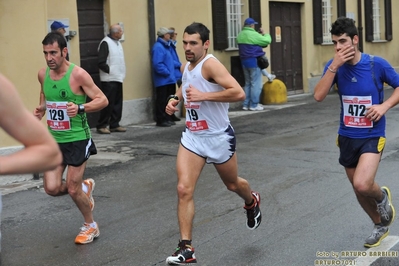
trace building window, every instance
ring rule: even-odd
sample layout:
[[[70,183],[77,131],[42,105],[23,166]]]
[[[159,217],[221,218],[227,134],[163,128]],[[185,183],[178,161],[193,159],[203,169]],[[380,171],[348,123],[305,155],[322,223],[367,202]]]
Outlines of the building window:
[[[332,44],[331,33],[330,34],[331,25],[337,18],[342,16],[346,16],[346,0],[313,0],[313,24],[314,40],[314,44]]]
[[[261,0],[211,0],[212,8],[213,44],[214,50],[235,50],[239,48],[236,42],[236,38],[243,26],[244,16],[243,8],[244,4],[248,6],[249,16],[260,23],[254,28],[258,30],[261,23],[261,11],[260,4]]]
[[[323,43],[332,43],[331,35],[330,33],[330,29],[332,21],[332,10],[331,1],[329,0],[322,0],[322,16],[323,36]]]
[[[380,24],[381,16],[380,14],[382,13],[380,10],[380,5],[379,0],[373,0],[372,4],[373,14],[372,19],[373,17],[373,40],[381,40]]]
[[[243,21],[242,5],[243,7],[241,0],[226,0],[227,14],[227,19],[228,37],[227,35],[228,41],[228,48],[226,49],[238,49],[237,41],[236,40],[237,36],[242,29],[243,24],[242,19]]]
[[[365,0],[364,11],[365,9],[365,24],[366,40],[367,42],[390,41],[392,40],[392,9],[391,0]]]

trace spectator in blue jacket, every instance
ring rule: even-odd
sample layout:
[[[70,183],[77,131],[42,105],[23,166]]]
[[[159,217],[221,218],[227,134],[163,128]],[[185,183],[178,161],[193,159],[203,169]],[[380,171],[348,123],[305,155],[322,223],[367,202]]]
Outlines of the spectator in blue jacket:
[[[165,111],[168,96],[175,93],[176,85],[175,68],[172,53],[173,47],[172,49],[170,40],[172,31],[165,27],[161,27],[157,33],[158,37],[157,40],[152,48],[152,61],[153,81],[155,88],[155,94],[156,101],[155,112],[156,126],[165,127],[169,127],[175,123]]]
[[[168,27],[170,28],[168,29],[173,31],[173,33],[171,33],[171,51],[174,62],[174,66],[175,72],[174,70],[176,81],[177,87],[180,87],[182,83],[182,79],[181,66],[182,65],[179,59],[176,49],[177,39],[176,41],[177,33],[174,27]],[[171,114],[172,121],[179,121],[182,119],[178,118],[174,113],[172,116]],[[176,90],[172,90],[170,94],[175,94]]]
[[[271,38],[270,34],[264,34],[263,29],[260,29],[260,32],[255,31],[255,24],[259,24],[252,18],[247,18],[244,23],[243,30],[238,34],[237,39],[239,50],[239,54],[244,72],[245,82],[244,90],[246,95],[246,98],[243,103],[243,110],[259,111],[264,109],[262,105],[259,104],[260,95],[262,90],[262,77],[261,70],[257,64],[257,58],[266,55],[262,48],[268,46],[271,42]]]

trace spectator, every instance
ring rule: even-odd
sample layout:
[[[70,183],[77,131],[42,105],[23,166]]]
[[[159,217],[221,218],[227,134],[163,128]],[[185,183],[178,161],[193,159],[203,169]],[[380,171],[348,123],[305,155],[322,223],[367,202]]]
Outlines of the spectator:
[[[68,38],[65,36],[66,30],[64,29],[69,27],[69,26],[62,23],[63,22],[58,21],[54,21],[51,25],[50,27],[52,32],[57,32],[61,33],[64,37],[66,41],[67,42],[68,42]],[[66,56],[66,60],[70,61],[69,60],[69,51]]]
[[[180,87],[182,83],[181,78],[182,78],[181,69],[180,69],[182,64],[181,63],[178,56],[176,49],[177,39],[176,41],[177,33],[174,27],[169,27],[169,30],[173,31],[173,33],[171,33],[171,51],[174,62],[175,72],[174,70],[175,75],[177,88],[179,88]],[[176,116],[177,115],[173,114],[171,116],[172,121],[180,121],[181,119]],[[170,92],[167,94],[171,95],[175,94],[176,90],[174,90]]]
[[[163,127],[169,127],[175,124],[170,115],[165,112],[165,110],[167,103],[167,98],[171,92],[176,90],[176,84],[174,60],[173,60],[171,44],[171,34],[173,31],[165,27],[161,27],[157,33],[157,40],[152,48],[152,63],[153,79],[155,90],[156,105],[155,110],[156,126]]]
[[[259,104],[262,87],[262,82],[261,71],[257,63],[257,58],[265,55],[263,48],[271,43],[271,36],[268,34],[264,34],[262,28],[260,33],[255,31],[255,24],[259,24],[252,18],[247,18],[244,23],[243,30],[238,34],[237,39],[239,49],[239,53],[243,69],[245,80],[245,84],[244,89],[246,97],[243,103],[243,110],[259,111],[264,109],[262,105]]]
[[[126,132],[126,128],[119,125],[122,116],[123,102],[123,81],[126,75],[126,71],[123,48],[120,41],[122,37],[123,33],[122,27],[118,24],[115,24],[110,27],[109,35],[103,38],[104,39],[100,42],[99,49],[98,64],[100,71],[100,77],[102,90],[109,102],[108,106],[101,110],[99,119],[96,127],[99,134],[109,134],[112,132]]]

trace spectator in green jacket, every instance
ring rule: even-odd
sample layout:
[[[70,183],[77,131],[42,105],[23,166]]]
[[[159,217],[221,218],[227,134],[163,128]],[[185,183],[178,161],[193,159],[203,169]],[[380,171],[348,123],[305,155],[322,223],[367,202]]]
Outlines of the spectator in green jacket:
[[[237,37],[237,40],[239,49],[239,53],[243,69],[245,80],[244,90],[246,95],[246,98],[243,103],[243,110],[260,111],[264,109],[262,105],[259,102],[262,86],[262,78],[261,70],[257,64],[257,58],[265,56],[263,48],[268,46],[272,40],[270,34],[264,34],[263,29],[259,32],[255,31],[255,24],[259,24],[252,18],[246,18],[243,29]],[[275,77],[269,74],[268,78],[271,80]]]

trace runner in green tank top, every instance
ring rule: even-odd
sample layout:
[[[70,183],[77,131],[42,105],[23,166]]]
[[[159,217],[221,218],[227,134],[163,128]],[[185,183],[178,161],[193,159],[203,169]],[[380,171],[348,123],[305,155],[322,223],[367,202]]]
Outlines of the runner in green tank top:
[[[70,87],[69,82],[71,73],[75,65],[71,63],[64,77],[59,80],[55,80],[51,79],[49,73],[51,68],[47,68],[43,86],[43,90],[46,97],[47,121],[50,131],[58,143],[63,143],[83,140],[91,138],[91,133],[87,121],[86,113],[78,114],[73,117],[66,116],[66,106],[68,102],[72,102],[78,105],[86,103],[86,95],[78,95],[73,93]]]
[[[93,179],[82,180],[88,157],[98,152],[92,140],[85,112],[96,112],[108,105],[108,100],[101,90],[97,87],[88,73],[80,67],[71,63],[65,58],[68,52],[65,39],[62,35],[56,32],[51,32],[42,40],[44,56],[48,67],[40,70],[38,74],[38,79],[41,84],[40,99],[40,104],[34,111],[34,115],[40,120],[46,115],[48,128],[58,144],[63,156],[63,162],[55,170],[44,172],[44,188],[47,194],[54,196],[69,194],[83,215],[84,223],[79,234],[75,239],[75,244],[84,244],[92,242],[100,233],[98,226],[93,217],[94,200],[92,194],[95,184]],[[68,165],[66,181],[62,181],[62,175]],[[86,104],[86,95],[92,100]]]

